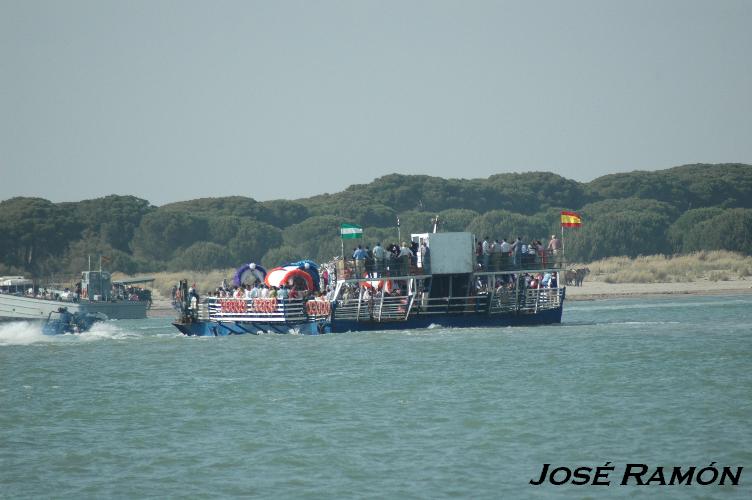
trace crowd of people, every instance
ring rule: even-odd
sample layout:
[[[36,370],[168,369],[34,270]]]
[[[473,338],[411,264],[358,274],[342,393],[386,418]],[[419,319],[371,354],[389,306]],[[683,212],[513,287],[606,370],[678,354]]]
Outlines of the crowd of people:
[[[561,240],[553,234],[546,245],[538,238],[525,243],[521,236],[508,241],[504,238],[492,240],[488,235],[481,241],[477,241],[475,249],[477,271],[496,271],[531,268],[548,268],[561,267],[563,254]],[[359,245],[352,250],[352,265],[350,271],[357,277],[399,276],[413,274],[419,270],[426,274],[430,274],[430,248],[425,241],[402,242],[401,246],[393,242],[385,246],[377,242],[372,248],[366,245]]]
[[[562,263],[562,242],[556,235],[552,235],[550,240],[546,246],[540,240],[534,239],[525,244],[520,236],[510,242],[505,239],[492,239],[488,236],[476,243],[475,255],[478,269],[484,271],[490,271],[538,267],[560,267]]]
[[[212,298],[254,299],[259,298],[263,299],[322,300],[326,299],[326,293],[319,291],[313,291],[303,288],[291,285],[283,284],[278,287],[268,285],[257,280],[254,284],[243,284],[239,286],[228,286],[226,282],[213,290],[207,293],[207,297]],[[179,288],[175,285],[172,289],[172,300],[173,304],[178,304],[181,300]],[[195,284],[188,289],[189,299],[198,301],[198,290]],[[327,287],[327,292],[330,292],[330,287]]]
[[[522,289],[541,289],[545,288],[550,289],[558,288],[559,276],[559,272],[546,272],[515,274],[507,274],[499,276],[493,284],[494,289],[497,294],[507,290]],[[481,276],[478,276],[474,285],[474,294],[481,294],[488,293],[491,291],[489,287],[490,281]]]
[[[115,301],[113,300],[132,301],[148,301],[151,305],[152,299],[150,290],[137,287],[128,286],[126,287],[113,285],[109,295],[106,297],[95,296],[89,297],[85,290],[82,290],[81,282],[77,282],[73,288],[66,287],[62,290],[58,289],[39,286],[30,287],[26,289],[0,290],[0,293],[10,293],[16,295],[22,295],[31,298],[77,303],[83,299],[102,300]]]
[[[372,247],[360,245],[353,249],[352,257],[354,264],[354,276],[363,277],[395,276],[413,274],[410,269],[420,267],[424,273],[430,273],[430,249],[425,241],[411,241],[411,243],[403,242],[399,245],[392,243],[383,246],[379,241]]]

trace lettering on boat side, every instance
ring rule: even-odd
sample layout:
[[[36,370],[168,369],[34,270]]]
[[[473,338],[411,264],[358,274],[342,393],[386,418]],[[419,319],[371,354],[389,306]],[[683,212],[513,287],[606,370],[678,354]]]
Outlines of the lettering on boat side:
[[[627,463],[624,467],[623,472],[617,471],[612,480],[612,474],[617,468],[607,461],[603,466],[586,466],[574,467],[560,466],[556,467],[549,463],[543,464],[543,468],[537,476],[529,481],[530,485],[538,486],[548,483],[558,486],[566,484],[578,485],[607,486],[613,485],[626,486],[686,486],[695,485],[706,486],[710,485],[735,486],[740,485],[743,466],[736,467],[730,466],[716,466],[716,462],[712,462],[707,466],[673,466],[667,467],[661,466],[651,467],[646,464]]]

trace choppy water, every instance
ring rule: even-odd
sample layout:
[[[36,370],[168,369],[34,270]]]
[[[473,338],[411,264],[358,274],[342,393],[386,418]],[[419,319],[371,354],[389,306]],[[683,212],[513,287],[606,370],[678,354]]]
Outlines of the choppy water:
[[[267,335],[204,339],[180,337],[165,318],[96,324],[90,333],[50,338],[28,323],[0,324],[0,497],[137,498],[143,497],[388,498],[702,497],[749,498],[752,492],[752,381],[752,295],[567,303],[563,325],[527,328],[450,330],[439,327],[418,331],[336,334],[318,337]],[[611,487],[529,486],[543,464],[601,466],[608,460],[620,467],[629,462],[668,466],[745,465],[741,486],[620,487],[615,472]]]

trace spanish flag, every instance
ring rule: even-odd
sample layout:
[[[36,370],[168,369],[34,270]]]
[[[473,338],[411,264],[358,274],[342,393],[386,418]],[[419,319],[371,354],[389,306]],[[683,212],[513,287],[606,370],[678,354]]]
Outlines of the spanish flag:
[[[581,217],[576,213],[569,211],[561,211],[561,227],[579,227],[582,223]]]

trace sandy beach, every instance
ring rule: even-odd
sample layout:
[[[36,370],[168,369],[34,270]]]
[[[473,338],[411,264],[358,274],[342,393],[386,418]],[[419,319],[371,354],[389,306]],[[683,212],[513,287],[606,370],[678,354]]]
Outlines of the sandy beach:
[[[645,283],[608,283],[600,281],[586,279],[582,287],[568,286],[566,296],[570,300],[593,300],[607,298],[634,297],[643,296],[681,294],[708,295],[714,295],[736,293],[752,293],[752,280],[741,279],[722,281],[713,281],[702,279],[691,282]]]
[[[176,313],[171,304],[171,299],[165,297],[157,290],[152,290],[152,305],[147,312],[147,317],[168,317],[175,318]]]

